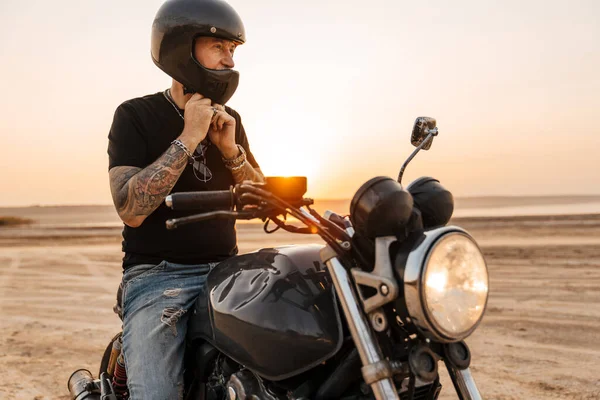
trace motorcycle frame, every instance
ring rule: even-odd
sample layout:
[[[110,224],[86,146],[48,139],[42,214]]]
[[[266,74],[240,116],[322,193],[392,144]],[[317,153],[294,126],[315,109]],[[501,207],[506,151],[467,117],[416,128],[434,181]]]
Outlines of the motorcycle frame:
[[[399,399],[398,393],[392,378],[394,373],[388,361],[383,358],[382,351],[371,330],[354,287],[354,283],[350,275],[333,250],[329,247],[325,247],[321,254],[321,258],[327,267],[330,274],[351,334],[361,359],[363,366],[361,370],[365,381],[371,388],[377,400]],[[460,400],[483,400],[473,378],[469,368],[461,370],[444,360],[447,369],[457,394]]]
[[[321,260],[327,267],[340,302],[352,337],[363,365],[361,370],[365,383],[370,386],[377,400],[399,399],[398,392],[392,379],[396,371],[388,360],[384,358],[383,353],[366,317],[367,312],[355,289],[356,285],[349,271],[342,262],[345,249],[349,250],[338,243],[339,238],[332,232],[325,228],[323,218],[307,213],[304,209],[295,207],[263,190],[248,184],[241,184],[239,188],[254,192],[256,198],[275,207],[275,209],[285,210],[308,226],[316,229],[314,233],[318,233],[327,244],[321,253]],[[461,370],[444,360],[457,394],[460,400],[482,400],[481,396],[469,369]],[[218,211],[167,221],[167,225],[171,224],[173,229],[181,222],[190,223],[217,217],[224,217],[244,219],[258,218],[258,212],[245,213],[247,212]],[[379,273],[375,278],[386,279],[381,268],[374,267],[374,272]],[[346,238],[351,236],[347,230],[338,228]],[[279,226],[287,230],[284,221],[280,221]],[[424,143],[434,137],[431,131]]]

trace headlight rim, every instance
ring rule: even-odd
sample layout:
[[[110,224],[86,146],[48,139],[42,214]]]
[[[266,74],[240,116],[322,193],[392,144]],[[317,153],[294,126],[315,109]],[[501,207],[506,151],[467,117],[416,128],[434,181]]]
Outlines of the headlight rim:
[[[447,232],[437,237],[429,247],[422,265],[420,288],[419,294],[420,293],[424,314],[429,324],[434,328],[435,332],[444,338],[452,342],[458,342],[469,336],[477,329],[485,314],[489,297],[489,272],[482,250],[472,236],[465,231],[455,231],[453,232]],[[482,255],[487,277],[487,282],[488,290],[483,307],[483,310],[480,316],[474,325],[468,330],[459,335],[455,335],[447,331],[438,324],[430,313],[424,287],[428,264],[435,247],[441,243],[443,239],[451,235],[459,235],[464,237],[471,241]]]
[[[474,243],[481,253],[481,249],[474,238],[463,228],[456,226],[446,226],[433,229],[424,232],[424,237],[409,254],[405,266],[403,279],[404,299],[409,318],[409,322],[415,325],[420,332],[426,337],[437,342],[444,343],[451,343],[461,341],[473,333],[477,328],[481,322],[486,311],[489,298],[489,270],[484,257],[484,263],[488,276],[488,294],[486,298],[482,315],[470,330],[463,334],[459,335],[448,334],[439,328],[427,311],[424,290],[425,267],[433,248],[441,239],[447,235],[456,233],[464,235]]]

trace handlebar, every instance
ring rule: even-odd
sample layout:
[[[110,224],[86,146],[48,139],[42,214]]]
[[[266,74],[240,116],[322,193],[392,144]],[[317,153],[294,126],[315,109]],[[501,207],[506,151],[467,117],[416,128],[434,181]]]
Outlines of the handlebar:
[[[165,202],[166,205],[174,210],[213,210],[233,209],[234,203],[234,198],[232,190],[223,190],[221,191],[191,192],[182,192],[172,194],[166,197]]]
[[[166,229],[175,229],[182,225],[199,222],[215,218],[252,219],[258,218],[266,221],[265,230],[269,221],[273,221],[279,227],[290,232],[319,234],[326,242],[341,254],[345,253],[339,242],[347,242],[351,239],[344,230],[334,223],[322,217],[308,206],[314,203],[312,199],[300,197],[296,200],[288,202],[274,194],[262,184],[248,183],[242,183],[236,185],[229,190],[196,192],[186,192],[174,193],[166,197],[165,204],[175,210],[196,210],[203,209],[204,213],[166,220]],[[307,226],[302,228],[287,224],[277,217],[289,215],[296,218]],[[301,207],[306,206],[310,213]]]

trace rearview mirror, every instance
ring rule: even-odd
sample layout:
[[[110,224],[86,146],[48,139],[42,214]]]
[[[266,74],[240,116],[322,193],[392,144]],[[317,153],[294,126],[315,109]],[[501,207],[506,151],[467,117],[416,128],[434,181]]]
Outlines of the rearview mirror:
[[[435,119],[428,117],[418,117],[415,121],[411,137],[411,142],[413,146],[417,147],[404,163],[402,166],[398,177],[397,182],[401,184],[403,175],[406,167],[421,149],[428,150],[431,146],[434,136],[437,136],[438,130]]]
[[[420,148],[423,150],[429,150],[433,141],[433,137],[437,136],[438,132],[435,119],[428,117],[418,117],[415,121],[411,137],[411,144],[416,147],[420,146],[429,134],[433,134],[429,140]]]

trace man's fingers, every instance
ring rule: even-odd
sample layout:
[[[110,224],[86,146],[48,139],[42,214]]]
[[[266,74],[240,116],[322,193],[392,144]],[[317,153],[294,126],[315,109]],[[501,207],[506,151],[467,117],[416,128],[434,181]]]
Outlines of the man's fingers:
[[[215,131],[217,131],[221,129],[221,128],[219,123],[220,119],[218,112],[213,118],[211,122],[212,129]]]
[[[212,102],[210,99],[203,96],[199,94],[194,94],[190,99],[187,104],[192,104],[205,105],[210,106]]]
[[[234,121],[234,118],[230,116],[230,115],[223,111],[217,111],[213,117],[212,117],[210,125],[213,131],[221,131],[224,127],[225,125]]]
[[[223,129],[223,126],[228,123],[232,121],[234,119],[230,115],[223,111],[220,111],[216,113],[215,119],[218,125],[219,129]]]
[[[195,103],[199,105],[210,107],[211,105],[211,100],[208,98],[204,98],[197,100]]]
[[[197,101],[201,99],[206,98],[204,96],[199,93],[194,93],[196,94],[193,94],[189,101]]]

